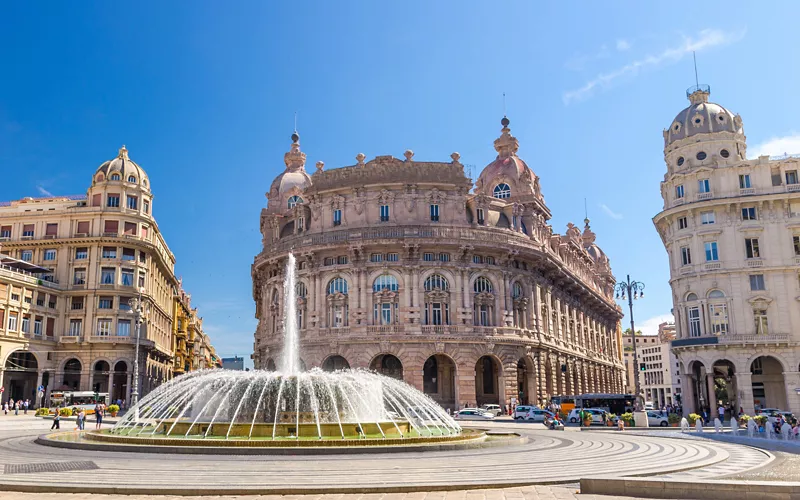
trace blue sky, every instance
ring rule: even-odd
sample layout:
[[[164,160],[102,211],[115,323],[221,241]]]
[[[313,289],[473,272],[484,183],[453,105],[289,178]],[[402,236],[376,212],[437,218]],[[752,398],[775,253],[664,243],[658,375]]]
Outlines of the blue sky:
[[[752,2],[691,3],[616,2],[611,10],[608,3],[472,2],[142,2],[122,5],[114,2],[44,3],[18,2],[1,7],[0,34],[3,68],[0,74],[0,199],[85,192],[95,168],[126,143],[132,158],[147,170],[155,193],[154,214],[178,259],[177,267],[221,355],[250,355],[255,324],[249,266],[260,249],[259,216],[271,180],[283,169],[282,156],[289,146],[295,111],[309,170],[322,159],[328,168],[352,164],[357,153],[400,156],[407,147],[415,151],[417,160],[446,161],[457,150],[474,177],[496,156],[491,143],[499,134],[504,92],[513,135],[520,139],[520,154],[540,177],[556,231],[563,232],[568,221],[582,225],[586,197],[592,225],[618,276],[628,273],[647,284],[646,299],[637,303],[637,325],[650,329],[671,309],[666,254],[650,219],[661,207],[659,183],[664,174],[662,130],[687,103],[684,90],[694,83],[691,50],[697,50],[700,82],[712,85],[711,99],[742,115],[751,158],[754,152],[800,152],[797,38],[798,2],[774,2],[768,10]]]

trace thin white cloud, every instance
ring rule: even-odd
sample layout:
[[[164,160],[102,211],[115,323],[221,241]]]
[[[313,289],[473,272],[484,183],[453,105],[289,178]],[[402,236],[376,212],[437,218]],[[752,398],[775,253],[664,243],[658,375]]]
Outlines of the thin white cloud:
[[[800,133],[791,132],[788,136],[773,137],[753,147],[748,148],[748,157],[755,159],[762,155],[777,156],[781,156],[787,154],[800,154]]]
[[[744,36],[745,30],[734,32],[726,32],[715,29],[707,29],[700,32],[696,37],[690,37],[684,36],[681,45],[668,48],[655,55],[649,55],[641,59],[636,60],[612,71],[600,74],[577,89],[568,91],[563,94],[563,102],[567,105],[573,102],[583,100],[589,97],[598,89],[605,89],[617,80],[624,77],[636,76],[641,70],[653,67],[657,67],[665,63],[675,63],[694,51],[701,51],[708,48],[725,45],[738,41]]]
[[[659,324],[666,322],[674,323],[674,316],[671,314],[664,314],[649,318],[640,323],[635,324],[637,331],[641,330],[643,335],[658,335],[658,328]]]
[[[580,71],[584,69],[588,63],[596,60],[608,58],[611,54],[606,43],[600,46],[598,51],[592,54],[576,54],[574,55],[564,63],[564,67],[572,71]]]
[[[51,197],[54,195],[40,185],[38,185],[37,188],[38,192],[42,195],[44,196]]]
[[[601,203],[599,206],[603,211],[605,213],[610,217],[616,220],[620,220],[623,219],[623,215],[619,213],[614,212],[613,210],[606,205]]]
[[[631,47],[631,43],[627,40],[623,39],[619,39],[616,43],[616,49],[619,51],[626,51],[630,49]]]

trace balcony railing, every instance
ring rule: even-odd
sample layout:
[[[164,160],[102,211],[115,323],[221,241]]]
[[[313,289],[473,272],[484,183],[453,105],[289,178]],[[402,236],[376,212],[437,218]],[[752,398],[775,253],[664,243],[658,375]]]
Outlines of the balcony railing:
[[[683,198],[679,198],[672,201],[671,206],[674,207],[682,205],[685,203],[685,199]]]
[[[690,274],[694,272],[694,266],[690,265],[685,265],[680,268],[680,274]]]
[[[0,264],[0,275],[10,279],[16,279],[32,285],[40,285],[59,290],[62,289],[57,282],[46,280],[28,272]]]
[[[791,341],[790,334],[780,333],[772,334],[744,334],[740,335],[734,334],[730,334],[717,336],[713,335],[707,335],[699,337],[692,337],[673,340],[670,345],[674,348],[679,347],[688,347],[692,346],[721,344],[728,345],[740,345],[751,344],[755,345],[774,344],[783,344]]]
[[[740,188],[740,195],[744,196],[745,195],[753,195],[756,193],[755,188]]]
[[[697,200],[705,200],[713,198],[713,192],[705,192],[703,193],[698,193],[697,196]]]
[[[78,343],[82,342],[83,337],[78,335],[61,335],[59,338],[59,342],[62,343]]]
[[[705,271],[718,270],[722,267],[720,262],[709,262],[704,264],[704,269]]]
[[[749,268],[756,268],[763,267],[764,263],[763,259],[759,258],[754,258],[752,259],[746,259],[746,266]]]
[[[404,325],[397,324],[399,325],[387,325],[371,326],[367,326],[367,333],[378,334],[399,334],[405,331]]]
[[[800,183],[797,183],[793,184],[787,184],[786,187],[786,191],[789,192],[795,192],[800,191]]]

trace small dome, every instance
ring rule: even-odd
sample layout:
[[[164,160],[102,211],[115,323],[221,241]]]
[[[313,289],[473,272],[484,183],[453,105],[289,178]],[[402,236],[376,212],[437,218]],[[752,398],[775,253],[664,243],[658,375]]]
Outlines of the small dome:
[[[289,152],[285,153],[284,158],[286,169],[274,179],[267,194],[268,199],[276,201],[285,199],[288,193],[296,188],[302,191],[312,186],[312,180],[305,170],[306,155],[301,151],[299,142],[300,136],[296,131],[291,135],[292,144]]]
[[[291,172],[293,171],[286,170],[278,176],[275,179],[271,184],[270,193],[277,193],[278,195],[282,195],[295,187],[304,190],[312,184],[311,178],[304,170]]]
[[[582,237],[584,248],[590,256],[595,262],[595,263],[603,265],[608,264],[609,260],[605,253],[603,251],[596,243],[596,234],[590,229],[590,222],[588,218],[584,219],[585,227]]]
[[[481,173],[476,183],[476,191],[498,198],[509,198],[537,194],[537,177],[524,161],[516,154],[519,147],[518,140],[510,133],[508,117],[504,117],[501,122],[503,126],[500,137],[494,141],[494,146],[498,154],[495,160],[485,167]]]
[[[120,149],[117,157],[111,160],[105,162],[98,167],[94,175],[94,183],[109,181],[117,181],[134,183],[140,186],[145,190],[149,190],[149,180],[144,170],[136,163],[129,158],[128,151],[124,145]]]
[[[665,132],[665,148],[677,141],[700,134],[707,134],[719,132],[728,132],[738,134],[743,134],[743,124],[740,116],[731,112],[722,106],[708,101],[710,89],[707,85],[690,88],[687,94],[691,104],[678,114]]]

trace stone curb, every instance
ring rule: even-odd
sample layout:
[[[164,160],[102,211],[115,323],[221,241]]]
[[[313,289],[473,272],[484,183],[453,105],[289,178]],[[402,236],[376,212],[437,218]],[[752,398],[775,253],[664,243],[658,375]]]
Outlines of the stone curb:
[[[589,477],[580,479],[580,491],[582,495],[588,494],[651,498],[676,499],[686,499],[721,500],[782,499],[791,500],[800,498],[800,482],[739,481],[705,480],[701,481],[639,478],[624,478],[614,479],[595,477]]]

